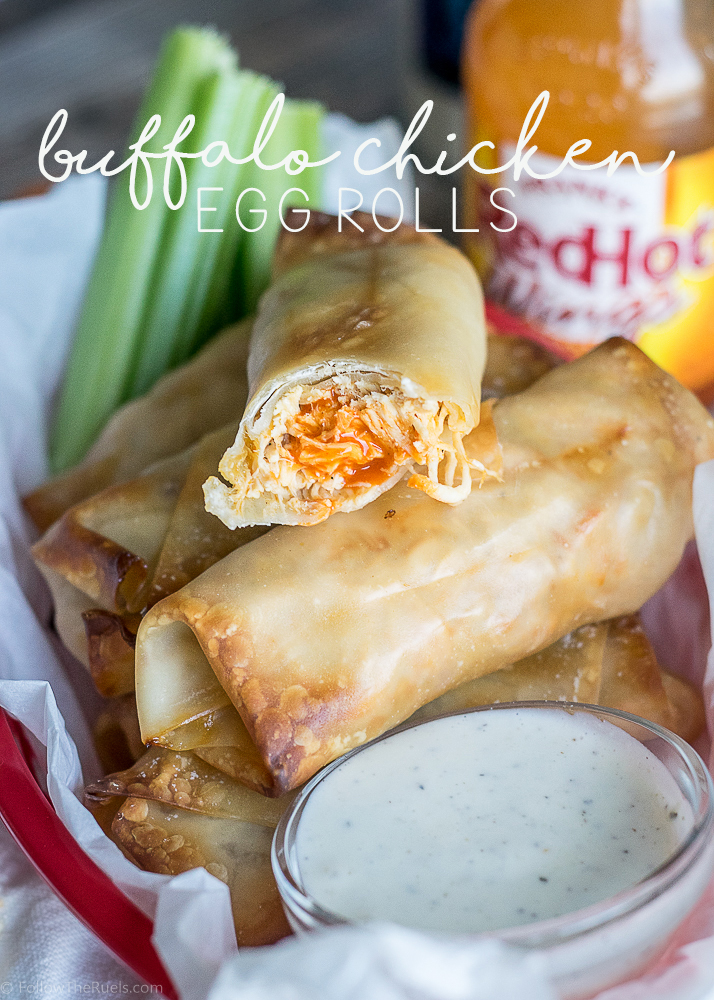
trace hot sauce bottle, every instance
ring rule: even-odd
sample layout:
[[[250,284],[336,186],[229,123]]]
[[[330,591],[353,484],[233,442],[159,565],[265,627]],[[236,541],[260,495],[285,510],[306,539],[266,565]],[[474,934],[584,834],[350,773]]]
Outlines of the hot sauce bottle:
[[[576,140],[589,139],[592,145],[578,162],[598,163],[615,151],[636,153],[645,176],[627,158],[610,177],[605,168],[578,171],[571,165],[549,181],[498,174],[488,178],[467,169],[466,226],[480,231],[465,234],[466,247],[495,301],[539,324],[560,354],[574,357],[614,334],[634,340],[658,363],[690,387],[704,393],[714,385],[714,3],[710,0],[483,0],[472,9],[465,30],[462,65],[468,112],[468,146],[490,139],[496,149],[483,149],[476,162],[488,168],[509,161],[530,108],[542,90],[550,93],[548,108],[532,140],[539,148],[529,161],[537,174],[549,173]],[[511,208],[519,221],[508,233],[494,230],[490,194],[496,186],[506,186],[514,193],[499,192],[497,200]],[[676,155],[667,170],[655,172],[673,149]]]

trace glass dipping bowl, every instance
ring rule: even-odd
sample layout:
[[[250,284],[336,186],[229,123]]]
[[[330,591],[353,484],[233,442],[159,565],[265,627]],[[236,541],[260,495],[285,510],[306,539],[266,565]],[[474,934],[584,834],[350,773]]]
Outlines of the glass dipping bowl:
[[[702,759],[687,743],[663,727],[622,711],[577,703],[551,702],[517,702],[486,706],[444,714],[437,719],[476,713],[531,708],[549,712],[588,713],[618,726],[639,740],[668,770],[692,811],[693,823],[672,856],[643,880],[601,902],[557,917],[514,927],[465,936],[492,937],[521,949],[537,951],[543,958],[547,974],[562,1000],[583,1000],[608,987],[634,977],[662,953],[672,935],[703,894],[714,870],[714,786]],[[293,931],[300,933],[351,922],[324,908],[304,890],[298,863],[297,834],[301,816],[315,788],[358,753],[405,730],[438,721],[434,718],[401,726],[335,760],[308,782],[282,817],[276,829],[272,847],[272,866],[286,914]]]

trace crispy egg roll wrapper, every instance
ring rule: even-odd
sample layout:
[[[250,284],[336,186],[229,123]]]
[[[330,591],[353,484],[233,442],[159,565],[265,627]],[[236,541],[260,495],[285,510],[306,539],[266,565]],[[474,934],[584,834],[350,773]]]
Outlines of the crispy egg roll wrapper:
[[[207,513],[203,504],[202,484],[234,437],[238,426],[236,422],[205,436],[192,450],[192,460],[168,526],[149,591],[147,603],[151,606],[159,600],[181,588],[209,567],[239,546],[243,545],[265,533],[266,526],[253,526],[236,532],[229,529],[218,519]]]
[[[134,671],[136,634],[140,618],[135,615],[121,616],[105,608],[96,608],[96,601],[89,597],[52,568],[37,561],[51,593],[53,602],[53,625],[63,644],[88,671],[99,693],[110,698],[121,696],[134,690]]]
[[[88,647],[83,615],[96,607],[96,603],[83,592],[74,586],[60,574],[46,566],[41,566],[42,572],[50,590],[54,607],[53,620],[54,628],[65,646],[79,662],[89,669]]]
[[[582,627],[533,656],[474,681],[463,684],[420,709],[412,718],[425,718],[478,705],[511,700],[578,700],[598,702],[604,649],[608,630],[608,622]],[[236,709],[228,704],[154,738],[160,745],[178,751],[189,751],[250,787],[269,795],[275,793],[273,780]]]
[[[55,626],[66,647],[89,669],[98,691],[106,697],[118,697],[134,690],[134,646],[140,616],[119,610],[120,604],[126,604],[127,570],[132,571],[135,588],[130,602],[152,604],[185,585],[225,555],[268,530],[262,525],[233,532],[205,510],[201,485],[234,437],[238,426],[236,422],[207,435],[183,455],[159,464],[149,477],[110,488],[68,512],[35,547],[35,556],[52,592],[55,609]],[[491,336],[483,386],[489,399],[522,389],[556,362],[546,351],[521,337]],[[219,751],[224,764],[235,774],[243,772],[243,756],[225,747]],[[181,475],[187,465],[188,470],[181,486]],[[150,584],[150,562],[155,564]]]
[[[272,794],[273,784],[272,777],[248,732],[242,719],[232,704],[228,703],[221,707],[164,733],[155,741],[158,745],[177,751],[191,751],[196,756],[245,785],[267,795]]]
[[[303,782],[328,761],[401,722],[444,692],[539,651],[580,625],[636,612],[676,568],[691,532],[691,490],[694,466],[714,456],[714,421],[692,395],[630,343],[614,338],[576,362],[555,369],[523,393],[497,402],[492,412],[504,456],[504,482],[487,481],[458,507],[435,503],[403,482],[359,512],[333,517],[308,532],[289,527],[278,528],[230,555],[153,608],[143,620],[137,639],[137,705],[143,739],[148,743],[166,730],[219,707],[207,664],[242,717],[280,793]],[[193,674],[198,694],[190,695]]]
[[[628,712],[663,726],[690,742],[699,736],[705,725],[703,698],[694,686],[661,670],[652,647],[643,630],[637,614],[592,625],[582,626],[545,649],[491,674],[463,684],[418,710],[411,720],[425,720],[442,714],[484,705],[514,701],[563,701],[595,704]]]
[[[121,615],[102,609],[93,608],[83,612],[84,642],[90,675],[99,693],[106,697],[113,698],[126,695],[134,691],[135,653],[136,634],[140,620],[140,615]]]
[[[141,614],[149,606],[179,588],[228,553],[266,531],[262,526],[232,532],[203,509],[201,484],[235,434],[237,422],[209,434],[181,454],[167,458],[133,481],[109,488],[67,511],[33,547],[33,555],[51,590],[55,607],[55,625],[66,646],[89,669],[98,691],[109,698],[125,694],[134,690],[134,645]]]
[[[609,622],[591,625],[582,626],[540,651],[492,673],[460,685],[419,709],[412,717],[413,721],[427,720],[443,714],[480,706],[515,701],[543,700],[577,702],[599,704],[604,652],[609,631]]]
[[[298,232],[281,229],[273,264],[273,280],[294,267],[336,253],[362,249],[366,245],[401,245],[415,243],[440,244],[439,238],[432,234],[418,232],[410,226],[401,225],[391,233],[386,233],[377,226],[371,213],[356,212],[351,215],[361,228],[363,233],[346,223],[340,234],[335,216],[313,212],[308,226]],[[488,348],[485,368],[482,378],[482,399],[500,398],[523,390],[562,361],[545,348],[532,340],[500,330],[493,324],[486,322]],[[295,225],[301,225],[300,213],[290,208],[286,221],[290,224],[294,214]],[[389,225],[389,220],[381,220],[382,225]]]
[[[48,567],[90,598],[96,606],[118,613],[140,611],[146,600],[146,591],[161,551],[169,524],[192,460],[192,449],[164,460],[148,472],[127,483],[111,487],[73,507],[58,520],[33,547],[33,555],[41,571]]]
[[[562,701],[595,704],[630,712],[668,728],[691,742],[703,731],[704,712],[702,696],[691,684],[660,671],[654,652],[641,627],[637,615],[579,627],[544,649],[490,674],[462,684],[419,709],[409,721],[423,721],[440,715],[485,705],[515,701]],[[188,750],[231,776],[265,794],[271,794],[271,779],[238,713],[231,705],[193,721],[162,737],[162,744],[177,750]]]
[[[42,485],[24,500],[24,506],[39,530],[43,532],[71,507],[106,488],[132,479],[145,469],[162,459],[182,451],[211,431],[241,417],[247,396],[246,362],[252,318],[228,328],[214,338],[188,363],[162,377],[149,393],[123,406],[111,419],[83,461],[79,465]]]
[[[270,855],[273,831],[264,826],[232,819],[218,818],[169,806],[161,802],[129,797],[115,814],[111,828],[112,837],[124,853],[142,869],[161,874],[175,875],[201,866],[229,886],[237,941],[240,946],[256,946],[274,943],[290,933],[272,873]]]
[[[691,683],[685,679],[667,672],[662,671],[662,680],[667,696],[670,708],[670,721],[666,726],[691,744],[706,730],[706,715],[702,696],[700,691]]]
[[[86,796],[92,808],[104,808],[107,800],[129,796],[112,823],[112,836],[124,852],[141,867],[154,872],[174,874],[201,866],[229,885],[239,944],[252,945],[270,943],[288,932],[270,864],[270,852],[273,830],[292,796],[277,800],[256,793],[189,753],[177,753],[161,748],[151,748],[132,768],[101,780],[87,789]]]
[[[57,521],[33,547],[33,556],[50,589],[54,605],[54,625],[64,644],[89,671],[99,693],[107,697],[122,696],[134,690],[134,645],[141,612],[146,605],[149,587],[191,459],[191,450],[161,462],[147,473],[130,482],[109,488],[70,509]]]
[[[206,435],[198,444],[163,461],[147,473],[125,483],[104,490],[72,508],[34,545],[34,555],[41,569],[50,568],[90,598],[89,607],[103,607],[118,614],[145,598],[149,605],[182,587],[230,551],[265,532],[265,526],[254,526],[239,535],[205,512],[200,487],[236,434],[237,422]],[[494,336],[489,339],[489,358],[484,375],[490,398],[512,392],[537,379],[548,362],[542,349],[520,338]],[[145,591],[153,563],[153,575],[147,597]]]
[[[438,245],[443,241],[435,235],[427,232],[420,232],[408,224],[403,224],[389,232],[383,231],[393,225],[394,219],[379,217],[382,228],[377,225],[372,213],[355,211],[351,216],[358,226],[344,223],[340,232],[339,221],[336,216],[321,212],[311,212],[308,224],[300,229],[303,219],[299,209],[289,208],[286,214],[286,222],[289,228],[281,228],[275,251],[272,268],[272,280],[276,279],[295,267],[340,253],[363,249],[367,246],[398,246],[414,244]]]
[[[609,707],[616,707],[662,725],[689,742],[694,741],[705,729],[705,713],[702,695],[692,684],[659,668],[654,651],[645,634],[638,616],[632,614],[611,623],[605,650],[600,703]]]
[[[552,700],[598,702],[604,649],[610,623],[601,623],[582,627],[538,653],[480,679],[463,684],[420,709],[412,718],[416,721],[459,710],[501,701],[524,700]],[[236,709],[230,704],[161,735],[160,744],[177,751],[189,751],[239,781],[267,795],[274,794],[272,778]]]
[[[362,247],[301,260],[280,274],[262,299],[253,329],[248,366],[250,396],[235,443],[223,456],[218,471],[230,486],[214,475],[205,482],[206,507],[231,528],[253,524],[316,524],[339,510],[346,512],[362,508],[419,465],[428,466],[415,485],[447,503],[460,503],[471,490],[471,473],[497,476],[499,464],[487,466],[475,454],[469,462],[461,441],[478,423],[486,344],[482,292],[472,264],[457,250],[438,240],[400,243],[365,241]]]
[[[116,842],[116,838],[112,831],[112,824],[115,817],[125,800],[120,798],[112,798],[92,806],[92,814],[105,835]]]
[[[106,697],[117,697],[134,691],[134,669],[136,632],[140,618],[135,615],[122,616],[103,608],[96,608],[96,602],[47,565],[39,565],[52,594],[54,608],[53,625],[64,645],[89,672],[99,693]]]
[[[177,752],[161,747],[150,747],[130,768],[110,775],[88,786],[84,792],[89,802],[100,801],[109,796],[135,796],[148,798],[211,816],[236,819],[274,828],[291,796],[279,800],[261,795],[200,759],[190,751]]]

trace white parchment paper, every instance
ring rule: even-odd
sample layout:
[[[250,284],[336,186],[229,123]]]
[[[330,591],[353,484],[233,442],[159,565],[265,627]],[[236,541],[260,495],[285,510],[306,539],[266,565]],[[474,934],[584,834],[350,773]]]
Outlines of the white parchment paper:
[[[525,956],[492,942],[444,942],[413,931],[386,925],[337,929],[307,938],[294,938],[273,947],[237,952],[226,886],[201,869],[171,879],[137,870],[103,834],[80,800],[83,783],[98,773],[88,725],[97,703],[80,668],[62,651],[48,628],[50,609],[46,590],[28,555],[33,534],[18,499],[45,478],[45,428],[102,221],[105,189],[101,180],[92,177],[64,182],[44,197],[0,204],[0,678],[0,703],[27,726],[47,750],[48,790],[57,812],[84,849],[155,923],[155,943],[184,1000],[201,1000],[211,992],[211,1000],[441,1000],[549,1000],[553,996],[537,956]],[[714,985],[714,891],[710,890],[661,961],[644,979],[605,992],[600,1000],[700,1000]],[[695,509],[700,552],[710,591],[714,595],[714,461],[696,470]],[[705,685],[710,725],[714,717],[714,661],[710,658]],[[360,187],[360,179],[345,173],[332,176],[328,205],[333,205],[336,185]],[[385,125],[383,153],[399,134]],[[333,136],[345,136],[345,120],[332,120]],[[677,593],[667,599],[668,614],[677,620]]]

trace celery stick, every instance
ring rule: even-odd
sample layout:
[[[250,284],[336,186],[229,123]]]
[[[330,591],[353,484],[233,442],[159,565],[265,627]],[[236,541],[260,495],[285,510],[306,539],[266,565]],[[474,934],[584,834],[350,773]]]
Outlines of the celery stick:
[[[178,340],[183,340],[180,322],[193,288],[193,276],[202,253],[222,238],[220,233],[199,233],[197,223],[197,192],[199,187],[218,187],[225,171],[225,164],[210,169],[197,159],[184,161],[187,175],[187,197],[181,209],[171,212],[165,223],[157,256],[157,265],[142,320],[141,333],[128,387],[128,396],[135,396],[147,391],[168,368]],[[246,91],[244,74],[231,72],[214,74],[200,84],[193,108],[196,118],[194,130],[181,147],[186,152],[202,151],[213,141],[226,139],[236,111]],[[203,225],[207,228],[222,228],[216,212],[202,215]],[[177,360],[184,360],[187,355],[179,350]],[[237,168],[228,163],[232,172]]]
[[[241,315],[230,285],[233,265],[242,232],[235,219],[235,203],[247,167],[224,161],[211,170],[204,185],[224,189],[209,194],[210,202],[216,211],[203,216],[204,227],[224,230],[221,234],[197,233],[198,241],[192,278],[174,340],[170,362],[171,366],[182,363],[212,334]],[[243,70],[241,74],[241,95],[233,110],[233,116],[222,137],[235,157],[243,157],[250,151],[260,122],[272,99],[274,86],[269,79]]]
[[[288,175],[284,169],[267,171],[257,168],[252,162],[245,187],[257,187],[267,196],[264,204],[258,195],[246,196],[244,208],[257,207],[266,209],[268,213],[264,227],[255,233],[247,233],[240,249],[236,276],[245,312],[252,312],[256,307],[260,296],[269,283],[273,252],[281,225],[278,215],[278,207],[282,195],[290,188],[301,188],[310,198],[309,204],[299,193],[293,192],[286,200],[284,207],[292,206],[316,209],[320,199],[323,168],[310,168],[296,175]],[[312,162],[322,158],[321,141],[321,123],[325,113],[321,105],[312,101],[287,100],[277,126],[262,155],[263,162],[272,164],[281,160],[294,149],[304,149]],[[249,196],[255,200],[248,204]],[[251,219],[246,211],[245,217]]]
[[[224,193],[216,203],[219,210],[214,216],[224,231],[219,240],[208,245],[213,249],[212,257],[207,254],[201,260],[202,267],[196,276],[196,283],[181,325],[181,336],[187,338],[187,345],[181,345],[185,357],[200,346],[215,331],[245,315],[248,311],[242,301],[235,272],[240,246],[246,235],[236,221],[235,208],[238,196],[247,185],[251,165],[232,166],[233,175],[226,178]],[[243,157],[252,149],[254,140],[264,116],[279,90],[277,84],[265,77],[253,76],[248,93],[231,130],[229,144],[234,156]],[[176,355],[174,362],[182,360]]]
[[[106,226],[96,259],[71,352],[52,435],[50,461],[54,472],[61,471],[80,459],[126,393],[127,383],[140,331],[141,320],[168,211],[161,195],[160,184],[156,184],[151,203],[142,211],[136,211],[129,198],[127,173],[119,175],[111,200]],[[235,66],[236,57],[226,42],[211,30],[177,29],[163,46],[155,75],[142,104],[133,134],[136,138],[151,114],[162,114],[162,126],[146,148],[156,152],[170,139],[192,104],[200,81],[209,73]]]

